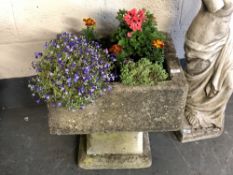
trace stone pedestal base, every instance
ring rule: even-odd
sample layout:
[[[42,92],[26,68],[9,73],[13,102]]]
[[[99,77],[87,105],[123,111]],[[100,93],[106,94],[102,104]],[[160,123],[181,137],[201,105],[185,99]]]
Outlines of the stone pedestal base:
[[[217,128],[212,128],[196,129],[192,129],[190,125],[189,125],[186,120],[183,125],[182,130],[175,132],[176,135],[181,142],[184,143],[198,141],[208,139],[219,137],[223,132],[223,129]]]
[[[152,163],[150,146],[148,133],[136,132],[131,133],[123,132],[124,133],[119,132],[119,133],[94,134],[92,134],[85,136],[81,136],[79,148],[78,163],[81,168],[86,169],[133,169],[146,168],[150,167]]]

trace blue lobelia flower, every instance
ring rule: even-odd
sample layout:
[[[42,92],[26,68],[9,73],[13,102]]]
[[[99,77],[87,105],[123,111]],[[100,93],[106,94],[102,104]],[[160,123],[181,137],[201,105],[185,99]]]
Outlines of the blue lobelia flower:
[[[112,89],[112,87],[110,86],[108,86],[108,91],[111,91]]]
[[[95,90],[96,89],[92,87],[89,91],[91,92],[89,93],[93,93]]]
[[[102,77],[102,79],[106,80],[107,79],[107,75],[104,74],[100,77]]]
[[[64,86],[62,85],[60,89],[62,92],[65,90]]]
[[[110,68],[110,64],[108,63],[107,62],[104,66],[105,69],[109,69]]]
[[[63,65],[63,63],[62,58],[59,58],[57,62],[58,62],[59,65]]]
[[[70,41],[72,42],[69,42],[69,46],[72,47],[76,44],[74,41]]]
[[[40,104],[41,100],[39,99],[37,99],[36,102],[38,104]]]
[[[59,101],[57,104],[57,107],[61,107],[62,105],[61,101],[60,103]]]
[[[90,70],[90,67],[88,66],[84,68],[83,67],[83,72],[84,74],[88,74]]]
[[[43,53],[42,55],[42,52],[35,52],[35,58],[38,58],[42,57]]]
[[[48,42],[45,42],[44,47],[46,50],[48,47]]]
[[[50,98],[50,95],[46,95],[45,98],[47,100],[51,99]]]
[[[90,79],[91,81],[91,76],[90,75],[84,76],[86,77],[83,76],[84,83],[87,83]]]
[[[57,44],[56,41],[52,40],[51,43],[52,46],[55,47],[56,47]]]
[[[78,74],[76,73],[74,76],[74,82],[77,83],[79,79],[80,78]]]
[[[61,53],[57,53],[57,58],[61,58],[62,56],[62,54]]]
[[[71,66],[73,68],[75,68],[77,64],[74,62],[73,62]]]
[[[71,78],[68,78],[67,81],[68,86],[71,87],[72,83],[72,82]]]
[[[78,94],[81,95],[85,92],[85,90],[83,86],[79,88],[78,89]]]
[[[38,66],[36,66],[35,70],[36,68],[36,72],[42,72],[42,69]]]
[[[69,72],[69,69],[67,67],[65,70],[66,74],[70,73]]]

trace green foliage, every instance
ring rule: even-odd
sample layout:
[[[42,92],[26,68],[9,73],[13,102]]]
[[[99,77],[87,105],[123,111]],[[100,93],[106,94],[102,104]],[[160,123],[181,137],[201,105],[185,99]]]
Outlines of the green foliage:
[[[119,22],[119,26],[114,34],[113,38],[113,42],[116,43],[122,47],[122,51],[116,55],[119,65],[121,65],[121,75],[120,75],[122,83],[126,85],[155,85],[157,82],[162,81],[168,78],[168,75],[163,67],[164,59],[164,43],[167,37],[157,29],[157,25],[153,14],[148,11],[144,9],[139,10],[133,9],[128,11],[124,10],[119,10],[116,18]],[[127,62],[128,59],[134,60],[130,62]]]
[[[84,18],[83,21],[84,22],[86,27],[82,30],[82,32],[85,37],[88,41],[93,41],[97,39],[96,36],[95,30],[96,26],[96,21],[93,19],[89,17],[90,18]]]
[[[125,21],[124,18],[127,12],[126,10],[119,10],[119,11],[116,18],[120,23],[118,28],[115,33],[113,38],[113,42],[117,43],[123,47],[123,51],[119,54],[117,56],[118,61],[123,62],[125,58],[130,58],[135,60],[136,61],[140,59],[141,58],[145,57],[147,58],[154,63],[158,63],[158,64],[162,65],[164,61],[164,49],[162,48],[156,48],[152,46],[153,39],[154,40],[159,40],[163,41],[166,40],[166,36],[162,33],[158,31],[154,16],[148,11],[145,12],[145,19],[142,24],[142,28],[141,32],[140,30],[133,31]],[[131,37],[128,37],[129,33],[131,33]]]
[[[92,41],[97,40],[95,30],[95,26],[90,26],[85,28],[82,30],[82,32],[83,34],[88,41]]]
[[[153,63],[149,60],[147,58],[143,58],[137,62],[136,63],[131,61],[126,64],[123,65],[121,71],[121,79],[123,84],[128,85],[153,85],[157,84],[157,82],[165,80],[168,78],[168,75],[164,69],[159,65],[155,63]]]

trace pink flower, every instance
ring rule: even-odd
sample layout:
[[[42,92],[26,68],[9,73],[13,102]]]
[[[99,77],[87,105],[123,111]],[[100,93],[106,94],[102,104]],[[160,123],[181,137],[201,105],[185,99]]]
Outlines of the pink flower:
[[[131,38],[132,36],[132,32],[128,32],[127,35],[128,38]]]
[[[124,17],[124,20],[131,30],[132,29],[134,31],[138,31],[136,30],[142,31],[142,23],[144,22],[145,18],[145,11],[142,9],[137,11],[135,8],[133,9],[129,11],[128,10]]]

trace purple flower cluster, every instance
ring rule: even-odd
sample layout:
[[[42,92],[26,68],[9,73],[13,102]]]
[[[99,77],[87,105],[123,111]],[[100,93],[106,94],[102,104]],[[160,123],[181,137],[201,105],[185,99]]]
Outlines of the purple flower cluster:
[[[112,70],[112,62],[116,60],[114,57],[108,54],[107,50],[103,50],[98,42],[92,41],[89,42],[85,37],[76,35],[65,32],[56,36],[57,38],[46,43],[44,47],[45,48],[44,52],[36,52],[35,55],[36,60],[33,64],[33,68],[39,73],[30,83],[29,86],[35,96],[36,93],[38,97],[55,106],[64,106],[70,109],[77,108],[82,108],[104,92],[111,89],[108,82],[114,81],[115,77],[111,72]]]

